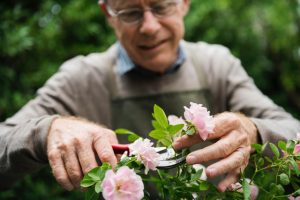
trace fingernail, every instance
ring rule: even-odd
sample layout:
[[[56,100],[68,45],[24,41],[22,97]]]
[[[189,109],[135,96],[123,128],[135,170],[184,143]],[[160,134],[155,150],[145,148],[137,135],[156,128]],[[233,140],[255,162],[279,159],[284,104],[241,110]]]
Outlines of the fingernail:
[[[67,191],[71,191],[75,188],[71,185],[66,185],[65,188]]]
[[[215,175],[216,171],[215,168],[207,168],[206,171],[207,176],[211,177]]]
[[[219,185],[218,188],[219,192],[225,192],[227,188],[225,185]]]
[[[187,156],[186,161],[188,164],[195,164],[196,162],[196,157],[192,155],[188,155],[190,156]]]
[[[175,150],[179,149],[180,147],[180,142],[179,141],[175,141],[172,145]]]

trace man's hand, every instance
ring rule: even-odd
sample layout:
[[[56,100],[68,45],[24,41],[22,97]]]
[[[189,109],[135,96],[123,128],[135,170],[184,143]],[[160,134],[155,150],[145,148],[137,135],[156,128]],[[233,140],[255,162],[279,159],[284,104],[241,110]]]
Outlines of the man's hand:
[[[58,183],[67,190],[71,190],[80,187],[80,182],[83,177],[83,175],[98,165],[97,160],[98,156],[102,162],[108,162],[114,167],[116,166],[117,160],[112,149],[111,144],[117,144],[118,142],[114,132],[98,125],[81,119],[67,117],[65,118],[58,118],[53,121],[47,139],[47,152],[50,165],[53,173]]]
[[[251,144],[257,143],[257,130],[252,121],[242,114],[225,112],[227,113],[222,113],[214,117],[215,124],[214,133],[209,134],[208,139],[218,139],[217,142],[209,146],[191,153],[187,156],[186,160],[188,164],[192,164],[201,163],[217,159],[221,159],[219,161],[211,165],[206,168],[206,173],[208,177],[213,177],[225,174],[227,175],[218,185],[218,189],[223,192],[233,183],[237,183],[241,171],[245,169],[248,163],[251,151]],[[173,146],[176,150],[189,147],[202,141],[198,133],[191,136],[186,135],[178,139],[174,142]]]

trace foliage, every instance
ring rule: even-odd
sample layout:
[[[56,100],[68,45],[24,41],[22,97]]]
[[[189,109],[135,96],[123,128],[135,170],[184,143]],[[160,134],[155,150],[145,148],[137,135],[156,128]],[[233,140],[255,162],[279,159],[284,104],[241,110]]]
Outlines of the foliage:
[[[19,1],[13,0],[9,1],[1,1],[0,6],[0,102],[0,117],[1,121],[10,116],[35,95],[36,90],[55,72],[63,61],[79,54],[87,54],[94,51],[102,51],[114,42],[115,38],[103,15],[99,10],[96,1],[82,0],[78,1],[58,0],[33,1],[35,0]],[[300,24],[299,1],[291,0],[250,1],[210,0],[191,0],[190,11],[186,18],[186,39],[192,41],[203,40],[212,43],[220,43],[230,48],[236,56],[240,58],[247,71],[252,75],[259,88],[276,102],[298,117],[300,117],[300,99],[299,95],[300,81],[298,77],[300,73],[300,55],[299,51],[300,45]],[[48,170],[44,170],[39,174],[28,177],[11,190],[0,193],[0,199],[16,199],[16,195],[22,193],[22,199],[33,199],[37,196],[46,199],[59,199],[62,195],[65,199],[77,196],[58,190],[55,182]]]
[[[261,145],[262,144],[253,144],[252,146],[257,152],[251,155],[250,163],[243,174],[241,179],[231,191],[219,192],[215,185],[205,179],[201,178],[202,173],[204,173],[204,168],[197,170],[191,165],[184,163],[176,167],[175,174],[174,169],[170,170],[166,169],[157,169],[155,173],[144,174],[142,170],[144,166],[139,162],[135,156],[128,157],[126,153],[122,156],[121,160],[118,164],[116,171],[123,166],[127,166],[132,169],[143,178],[143,182],[150,182],[154,183],[161,199],[233,199],[237,200],[241,199],[287,199],[291,196],[300,196],[300,152],[295,152],[295,146],[300,145],[300,141],[290,140],[287,143],[282,141],[278,141],[278,147],[273,143]],[[81,183],[82,187],[90,188],[87,194],[85,199],[97,199],[102,191],[101,185],[107,170],[112,169],[108,163],[95,168],[86,174]],[[155,105],[153,114],[155,125],[160,124],[160,126],[153,126],[154,130],[150,132],[157,131],[161,131],[153,137],[149,133],[149,136],[159,141],[165,135],[168,139],[173,133],[166,128],[170,125],[164,112],[159,106]],[[273,153],[274,157],[268,157],[263,154],[268,145]],[[149,191],[145,190],[143,199],[151,199],[151,196],[148,197]],[[187,153],[180,152],[179,155],[186,155]],[[251,188],[258,188],[257,193]],[[175,132],[182,131],[183,126]],[[129,136],[134,133],[128,131]],[[280,156],[282,152],[285,156]],[[173,141],[172,136],[169,140]],[[160,134],[162,137],[156,137]]]
[[[290,0],[286,1],[282,0],[277,1],[273,0],[265,1],[238,1],[240,2],[226,0],[222,1],[212,0],[205,0],[200,3],[196,3],[197,1],[193,0],[191,6],[190,13],[187,17],[186,22],[186,39],[193,41],[203,40],[212,43],[222,44],[230,48],[235,55],[240,59],[248,72],[254,79],[259,88],[276,102],[284,107],[295,115],[299,117],[300,105],[300,98],[299,94],[300,88],[300,80],[298,76],[300,73],[300,14],[299,10],[300,4],[298,0]]]
[[[273,158],[268,157],[263,154],[264,151],[267,146],[267,144],[262,145],[258,144],[252,145],[256,149],[256,153],[252,155],[250,160],[250,164],[247,168],[246,174],[248,175],[252,182],[249,182],[257,185],[259,189],[259,194],[258,199],[288,199],[289,196],[300,196],[300,165],[296,164],[300,162],[300,155],[298,151],[297,155],[294,151],[295,145],[300,142],[291,140],[287,142],[279,141],[278,143],[279,149],[275,144],[269,143],[270,147],[273,153]],[[281,155],[284,151],[284,156],[282,157]]]

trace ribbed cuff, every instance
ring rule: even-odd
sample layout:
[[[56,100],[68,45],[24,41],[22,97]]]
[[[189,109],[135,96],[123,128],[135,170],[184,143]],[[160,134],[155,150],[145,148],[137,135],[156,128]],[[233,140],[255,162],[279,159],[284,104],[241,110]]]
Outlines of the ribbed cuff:
[[[53,115],[51,116],[43,116],[38,119],[35,125],[34,131],[35,151],[38,158],[43,162],[48,163],[47,150],[47,138],[52,122],[57,118],[61,116],[57,115]]]

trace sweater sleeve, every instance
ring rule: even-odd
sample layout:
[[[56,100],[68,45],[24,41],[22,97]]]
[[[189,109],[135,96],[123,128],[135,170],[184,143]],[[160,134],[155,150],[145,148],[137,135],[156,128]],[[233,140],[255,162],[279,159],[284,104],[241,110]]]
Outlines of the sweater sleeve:
[[[24,175],[28,173],[32,173],[38,170],[47,164],[47,160],[45,151],[46,147],[46,139],[48,131],[52,121],[56,116],[45,115],[45,116],[38,117],[23,121],[17,124],[12,124],[7,122],[0,124],[0,180],[1,178],[0,186],[0,190],[7,189],[13,185],[15,181],[21,179]]]
[[[296,139],[296,132],[300,132],[300,122],[282,108],[274,103],[271,99],[264,95],[256,86],[253,80],[248,75],[242,66],[240,60],[234,57],[225,47],[218,45],[210,45],[203,43],[197,45],[202,49],[204,64],[203,66],[207,74],[208,80],[208,84],[213,96],[214,113],[218,113],[226,111],[235,112],[241,112],[250,118],[255,124],[258,130],[261,143],[272,142],[276,144],[278,140]]]
[[[269,98],[263,94],[261,92],[255,85],[253,81],[247,74],[243,68],[238,60],[234,60],[231,67],[228,72],[226,81],[227,87],[227,91],[226,93],[228,100],[227,104],[229,109],[234,112],[241,112],[248,116],[253,121],[257,128],[262,143],[271,142],[276,144],[280,140],[296,139],[296,134],[300,131],[300,125],[299,121],[295,119],[292,115],[288,113],[281,107],[277,105]]]
[[[106,78],[107,69],[110,65],[111,57],[107,56],[109,54],[101,54],[95,53],[85,57],[79,56],[69,60],[62,65],[57,73],[50,78],[43,87],[39,89],[35,98],[27,103],[23,108],[12,117],[0,124],[0,190],[8,188],[15,182],[20,179],[25,175],[36,171],[48,164],[47,152],[47,137],[49,129],[53,120],[60,116],[75,116],[87,119],[94,122],[108,126],[110,126],[110,95],[108,89]]]
[[[13,116],[0,124],[0,190],[8,188],[15,182],[20,179],[26,174],[34,172],[40,169],[48,163],[46,148],[47,135],[52,122],[56,118],[60,115],[74,115],[77,111],[78,104],[77,97],[78,93],[70,77],[73,75],[69,73],[71,67],[66,67],[64,64],[57,73],[49,79],[43,87],[38,90],[36,98],[30,101],[18,112]],[[69,62],[68,66],[71,66]]]

